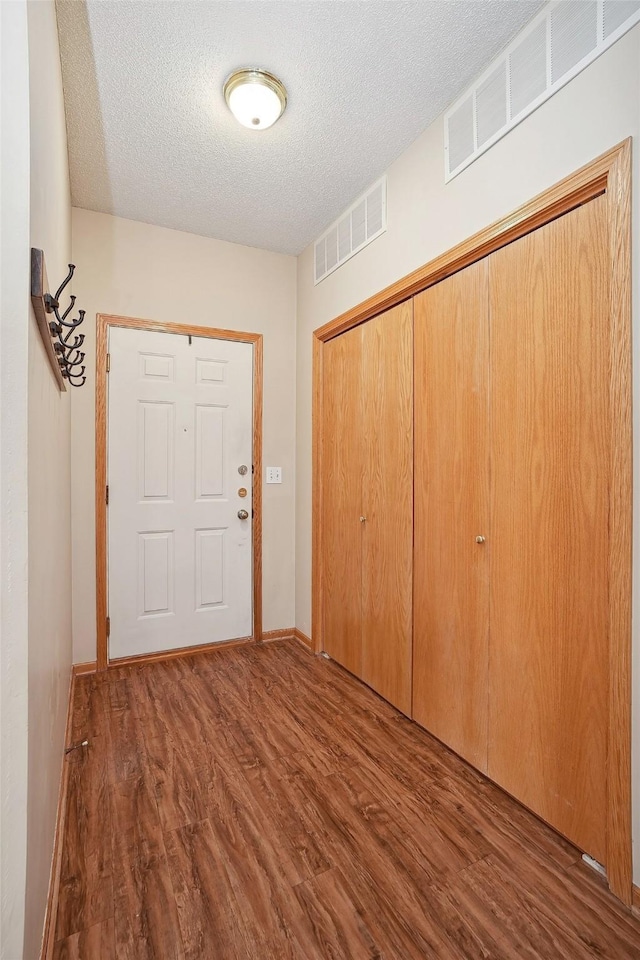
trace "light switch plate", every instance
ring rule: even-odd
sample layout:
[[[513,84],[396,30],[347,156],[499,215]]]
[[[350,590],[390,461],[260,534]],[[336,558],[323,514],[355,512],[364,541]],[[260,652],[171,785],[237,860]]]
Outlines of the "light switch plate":
[[[282,467],[266,467],[266,484],[278,483],[282,483]]]

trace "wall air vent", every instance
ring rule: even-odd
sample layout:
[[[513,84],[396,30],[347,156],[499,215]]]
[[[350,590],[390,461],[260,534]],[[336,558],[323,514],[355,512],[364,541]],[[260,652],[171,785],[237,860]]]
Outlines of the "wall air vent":
[[[376,238],[386,231],[386,176],[383,176],[356,201],[314,244],[315,259],[314,282],[318,283]]]
[[[445,182],[451,180],[607,49],[640,20],[640,0],[554,0],[545,7],[477,81],[456,102],[445,115]]]

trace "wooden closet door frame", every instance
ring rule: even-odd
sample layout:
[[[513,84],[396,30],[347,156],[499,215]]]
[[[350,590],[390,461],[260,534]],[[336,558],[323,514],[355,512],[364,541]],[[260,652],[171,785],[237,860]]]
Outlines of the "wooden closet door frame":
[[[632,904],[631,787],[631,698],[632,502],[631,281],[631,137],[505,217],[320,328],[313,333],[312,492],[312,643],[316,653],[323,650],[323,590],[321,510],[322,496],[322,431],[323,415],[322,382],[323,344],[331,339],[424,290],[500,248],[598,196],[606,196],[610,243],[610,434],[612,441],[609,572],[610,593],[609,622],[609,725],[608,734],[607,872],[610,890],[627,905]]]
[[[96,363],[95,456],[96,593],[97,671],[105,670],[109,665],[120,666],[129,663],[169,659],[191,653],[202,652],[223,646],[231,646],[263,639],[262,626],[262,460],[263,412],[263,335],[259,334],[175,323],[159,323],[151,320],[103,314],[97,314],[96,347]],[[226,641],[131,657],[109,661],[108,649],[107,505],[106,501],[108,424],[107,419],[107,367],[108,333],[110,326],[187,336],[245,342],[253,345],[253,427],[252,452],[254,469],[252,498],[253,510],[252,548],[253,552],[252,574],[253,580],[253,634],[246,639]]]

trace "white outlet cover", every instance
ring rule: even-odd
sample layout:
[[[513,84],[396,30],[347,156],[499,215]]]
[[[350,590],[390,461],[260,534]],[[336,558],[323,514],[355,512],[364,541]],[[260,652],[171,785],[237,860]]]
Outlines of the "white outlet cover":
[[[282,467],[266,467],[266,484],[278,483],[282,483]]]

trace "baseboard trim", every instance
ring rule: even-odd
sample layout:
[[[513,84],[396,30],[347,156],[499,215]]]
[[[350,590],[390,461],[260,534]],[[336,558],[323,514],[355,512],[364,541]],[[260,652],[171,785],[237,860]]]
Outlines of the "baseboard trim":
[[[231,640],[179,648],[173,650],[113,659],[108,661],[107,668],[112,669],[125,666],[164,661],[190,656],[202,653],[210,653],[216,650],[244,646],[255,642],[254,638],[249,637]]]
[[[297,628],[294,628],[294,638],[307,649],[309,653],[315,654],[314,644],[310,637],[309,637]]]
[[[52,960],[55,942],[55,930],[57,917],[62,861],[62,848],[66,822],[69,773],[66,751],[71,742],[74,696],[76,672],[76,664],[71,669],[62,761],[55,827],[53,852],[43,931],[40,960]],[[84,664],[78,666],[88,666]]]
[[[262,632],[261,639],[262,642],[269,642],[284,639],[293,639],[295,628],[290,627],[288,628],[284,628]]]
[[[178,648],[174,650],[116,658],[108,661],[107,669],[113,669],[125,666],[170,660],[202,653],[209,653],[215,650],[232,648],[257,642],[253,637],[237,639],[207,644]],[[309,652],[315,653],[312,640],[301,631],[293,627],[261,632],[260,642],[269,642],[286,639],[299,641]],[[73,677],[94,674],[97,670],[97,661],[88,661],[72,665]]]
[[[634,884],[632,887],[632,907],[640,911],[640,887]]]
[[[97,667],[97,661],[90,661],[76,664],[73,665],[72,669],[74,677],[96,673]]]

